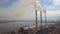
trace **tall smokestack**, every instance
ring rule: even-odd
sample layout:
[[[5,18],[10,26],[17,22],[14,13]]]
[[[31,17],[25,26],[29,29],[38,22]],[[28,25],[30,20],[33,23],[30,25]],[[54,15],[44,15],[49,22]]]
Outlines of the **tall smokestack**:
[[[35,15],[36,19],[35,17],[36,21],[36,30],[37,28],[37,10],[35,8],[35,13],[36,17]]]

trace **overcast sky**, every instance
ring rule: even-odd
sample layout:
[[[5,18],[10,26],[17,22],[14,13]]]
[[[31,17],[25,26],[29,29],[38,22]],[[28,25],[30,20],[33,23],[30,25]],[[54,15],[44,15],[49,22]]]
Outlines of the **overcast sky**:
[[[34,20],[35,19],[35,15],[33,5],[29,3],[32,3],[34,1],[39,1],[40,5],[44,8],[45,8],[47,12],[47,16],[49,20],[56,20],[60,19],[60,0],[0,0],[0,20]],[[39,19],[39,14],[40,14],[38,10],[38,21]],[[43,13],[43,17],[44,19],[44,15]]]

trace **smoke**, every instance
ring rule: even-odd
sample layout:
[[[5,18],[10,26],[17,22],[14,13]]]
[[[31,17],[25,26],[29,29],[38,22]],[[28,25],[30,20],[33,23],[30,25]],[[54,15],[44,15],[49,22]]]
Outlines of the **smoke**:
[[[29,4],[33,2],[36,0],[18,0],[17,2],[13,3],[11,7],[7,9],[3,8],[0,8],[0,20],[12,20],[21,19],[31,14],[33,14],[34,10],[32,5]]]
[[[35,7],[40,9],[41,8],[42,8],[40,3],[38,2],[40,1],[36,1],[35,3]]]

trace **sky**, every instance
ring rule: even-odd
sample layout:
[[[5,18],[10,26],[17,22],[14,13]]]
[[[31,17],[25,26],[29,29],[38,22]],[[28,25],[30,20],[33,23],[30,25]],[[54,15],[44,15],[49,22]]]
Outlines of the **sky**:
[[[60,0],[0,0],[0,20],[34,20],[35,18],[35,14],[33,4],[34,1],[39,1],[39,2],[42,7],[42,8],[46,9],[47,15],[47,19],[50,20],[56,20],[60,19]],[[38,21],[40,16],[39,15],[40,14],[38,10],[38,19]],[[43,20],[44,18],[44,12],[43,14]]]

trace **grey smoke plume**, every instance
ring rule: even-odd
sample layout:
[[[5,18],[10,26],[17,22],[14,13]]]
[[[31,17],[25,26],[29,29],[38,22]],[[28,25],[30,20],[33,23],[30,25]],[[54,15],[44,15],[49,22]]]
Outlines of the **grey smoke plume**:
[[[34,13],[34,9],[32,7],[34,6],[30,5],[29,4],[35,1],[37,0],[20,0],[18,1],[13,4],[12,5],[11,7],[7,9],[3,8],[0,8],[0,20],[12,20],[21,19],[28,15],[33,14]]]

